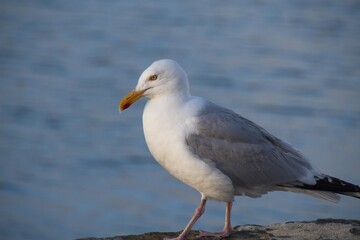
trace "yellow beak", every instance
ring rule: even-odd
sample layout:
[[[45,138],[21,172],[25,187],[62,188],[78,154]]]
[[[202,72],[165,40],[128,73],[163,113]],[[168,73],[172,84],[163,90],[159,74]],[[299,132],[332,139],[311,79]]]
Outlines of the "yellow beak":
[[[126,109],[131,106],[131,105],[142,97],[144,92],[149,89],[145,89],[140,91],[133,90],[124,97],[120,102],[119,107],[119,111],[122,111]]]

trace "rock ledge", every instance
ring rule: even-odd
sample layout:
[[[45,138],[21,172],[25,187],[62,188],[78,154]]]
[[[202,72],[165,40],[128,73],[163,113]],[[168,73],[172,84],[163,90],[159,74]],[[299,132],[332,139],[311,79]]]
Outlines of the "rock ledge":
[[[313,240],[331,240],[335,239],[348,240],[360,240],[360,220],[328,219],[318,219],[318,220],[306,222],[307,221],[299,222],[291,222],[272,224],[264,226],[256,225],[243,225],[234,227],[233,232],[227,239],[232,240],[266,239],[277,240],[298,240],[302,239]],[[159,240],[165,237],[176,237],[180,232],[152,232],[139,235],[133,235],[98,238],[92,237],[77,239],[80,240]],[[195,239],[199,240],[201,238],[196,238],[197,231],[191,231],[189,239]],[[212,240],[217,238],[208,237],[202,239]]]

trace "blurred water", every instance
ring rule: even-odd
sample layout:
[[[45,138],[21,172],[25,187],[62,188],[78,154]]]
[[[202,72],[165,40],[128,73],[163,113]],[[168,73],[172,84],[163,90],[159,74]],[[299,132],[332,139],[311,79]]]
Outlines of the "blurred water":
[[[156,164],[148,152],[143,137],[141,121],[144,100],[119,116],[117,110],[118,101],[134,86],[141,71],[157,58],[172,58],[178,61],[188,73],[193,94],[202,96],[242,114],[297,147],[322,171],[359,184],[360,90],[360,8],[359,1],[201,1],[49,1],[4,1],[0,4],[0,239],[69,239],[88,236],[108,236],[151,231],[169,231],[180,230],[185,226],[200,198],[198,193],[173,178]],[[271,193],[259,199],[236,198],[232,219],[235,225],[249,223],[262,224],[294,220],[308,220],[327,217],[360,219],[360,201],[345,197],[336,205],[305,196],[287,193]],[[218,230],[223,226],[224,203],[210,202],[207,211],[195,228]]]

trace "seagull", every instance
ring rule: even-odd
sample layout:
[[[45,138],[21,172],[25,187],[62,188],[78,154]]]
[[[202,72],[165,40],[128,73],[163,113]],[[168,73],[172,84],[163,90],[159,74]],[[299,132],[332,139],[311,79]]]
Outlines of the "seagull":
[[[235,196],[258,197],[272,191],[287,191],[306,194],[323,199],[336,202],[340,199],[339,194],[360,198],[360,187],[317,171],[303,155],[287,143],[274,136],[260,126],[232,111],[199,97],[190,94],[187,74],[177,62],[167,59],[163,59],[154,62],[142,73],[135,88],[119,102],[119,110],[122,111],[128,108],[135,102],[143,97],[148,99],[143,114],[143,130],[147,145],[154,159],[172,175],[201,193],[201,201],[189,222],[180,235],[173,239],[180,240],[186,239],[193,226],[205,211],[206,200],[210,199],[226,202],[225,221],[223,231],[214,233],[200,231],[199,237],[213,236],[222,238],[229,236],[232,230],[230,218],[232,205]]]

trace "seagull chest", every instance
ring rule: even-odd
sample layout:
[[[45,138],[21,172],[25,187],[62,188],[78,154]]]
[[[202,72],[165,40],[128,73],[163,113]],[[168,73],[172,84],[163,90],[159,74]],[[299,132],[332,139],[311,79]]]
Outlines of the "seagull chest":
[[[197,157],[190,151],[185,141],[187,130],[185,114],[182,113],[183,109],[179,108],[175,112],[173,108],[167,111],[163,111],[167,107],[161,104],[155,104],[155,102],[148,102],[144,110],[143,119],[143,125],[146,142],[151,153],[158,163],[171,174],[183,182],[199,191],[206,197],[224,201],[229,201],[233,200],[234,190],[231,180],[220,171]]]

